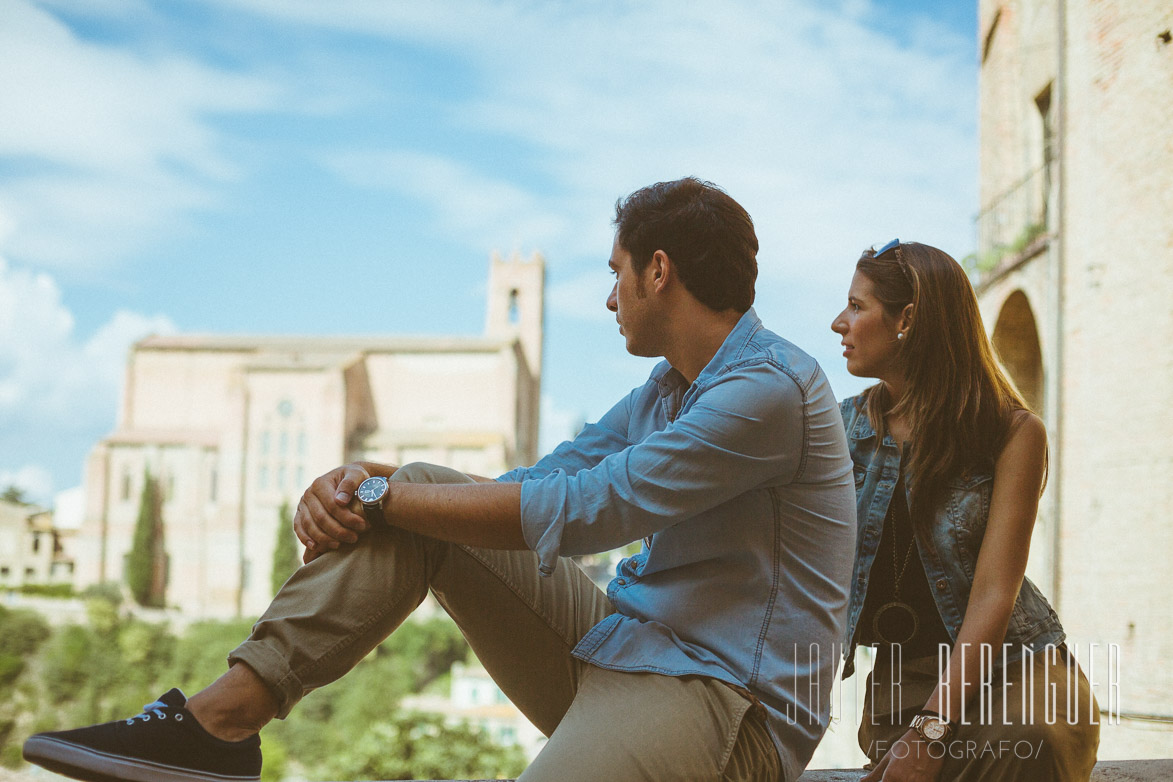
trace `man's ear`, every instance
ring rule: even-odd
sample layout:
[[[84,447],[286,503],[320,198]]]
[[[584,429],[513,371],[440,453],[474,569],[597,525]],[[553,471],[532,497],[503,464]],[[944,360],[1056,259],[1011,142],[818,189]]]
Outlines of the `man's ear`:
[[[648,277],[650,289],[655,292],[663,292],[674,276],[674,269],[671,259],[663,250],[656,250],[653,255],[648,268]]]

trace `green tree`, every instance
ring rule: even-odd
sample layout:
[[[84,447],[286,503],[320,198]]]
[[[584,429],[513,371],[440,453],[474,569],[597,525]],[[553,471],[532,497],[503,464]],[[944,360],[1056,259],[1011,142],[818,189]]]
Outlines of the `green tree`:
[[[145,474],[131,550],[127,556],[125,571],[127,584],[133,597],[140,605],[158,607],[163,606],[166,582],[165,555],[163,544],[162,500],[157,482],[151,475],[148,468]]]
[[[323,767],[326,778],[358,780],[491,778],[516,777],[525,767],[525,759],[519,747],[498,745],[488,735],[465,724],[447,725],[442,715],[396,711],[347,742],[341,742]]]
[[[456,626],[447,616],[407,622],[340,681],[310,692],[287,719],[271,722],[262,733],[265,750],[264,782],[277,782],[286,777],[314,780],[485,778],[517,775],[525,765],[519,748],[498,746],[489,735],[464,725],[451,725],[439,716],[405,712],[398,706],[405,695],[441,684],[452,661],[468,659],[469,650]],[[225,671],[225,655],[249,633],[249,620],[192,623],[178,638],[164,625],[147,623],[119,611],[120,591],[113,583],[85,591],[87,622],[53,628],[32,613],[0,609],[0,664],[7,654],[8,670],[0,684],[0,765],[20,765],[20,743],[31,733],[128,717],[169,687],[176,686],[192,694]]]
[[[447,673],[454,663],[468,661],[469,646],[453,620],[445,614],[425,619],[411,619],[402,625],[376,648],[375,655],[380,658],[389,657],[406,667],[412,678],[409,683],[409,691],[420,692],[436,678]]]
[[[249,635],[253,622],[245,619],[226,621],[203,621],[190,624],[176,643],[169,667],[161,678],[164,685],[178,687],[188,693],[193,693],[205,687],[226,671],[227,665],[227,654]]]
[[[298,549],[297,539],[292,528],[292,516],[287,499],[281,506],[279,513],[271,574],[271,590],[275,594],[285,582],[301,564]]]
[[[92,601],[89,605],[90,620],[87,625],[68,625],[59,629],[46,645],[38,663],[47,711],[44,717],[52,720],[51,729],[125,718],[138,712],[142,705],[152,701],[161,692],[162,674],[169,667],[174,651],[175,639],[165,626],[111,613],[108,603]]]
[[[19,740],[25,735],[20,728],[20,720],[30,709],[26,688],[20,685],[28,677],[28,670],[35,665],[38,654],[44,643],[51,633],[50,627],[44,619],[34,612],[22,609],[12,610],[0,606],[0,766],[15,767],[21,763]]]
[[[15,485],[8,485],[0,495],[0,499],[17,504],[27,504],[25,497],[25,493],[23,489]]]
[[[0,606],[0,687],[11,685],[24,669],[26,660],[50,635],[49,626],[40,615],[28,610],[11,610]]]

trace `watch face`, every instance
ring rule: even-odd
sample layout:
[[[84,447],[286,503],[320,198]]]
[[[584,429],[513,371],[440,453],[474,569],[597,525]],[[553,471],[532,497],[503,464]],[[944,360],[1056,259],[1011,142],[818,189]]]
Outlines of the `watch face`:
[[[356,495],[360,501],[365,504],[372,504],[380,501],[386,494],[388,487],[388,483],[386,479],[381,477],[372,477],[363,481],[356,491]]]
[[[922,731],[925,738],[931,741],[936,741],[941,739],[945,736],[947,728],[947,724],[934,717],[928,716],[922,723]]]

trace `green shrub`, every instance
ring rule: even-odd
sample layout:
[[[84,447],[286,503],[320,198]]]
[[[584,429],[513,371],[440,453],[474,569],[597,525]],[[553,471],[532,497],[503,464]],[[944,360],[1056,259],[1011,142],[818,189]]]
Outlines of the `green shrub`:
[[[292,527],[292,516],[288,500],[280,506],[271,572],[271,590],[275,594],[301,564],[298,542]]]
[[[37,613],[25,609],[11,610],[0,606],[0,685],[7,687],[17,679],[25,666],[25,658],[34,653],[50,635],[50,629],[46,621]]]
[[[74,597],[74,591],[71,584],[66,583],[62,584],[27,584],[23,585],[18,589],[21,594],[54,598],[70,598]]]

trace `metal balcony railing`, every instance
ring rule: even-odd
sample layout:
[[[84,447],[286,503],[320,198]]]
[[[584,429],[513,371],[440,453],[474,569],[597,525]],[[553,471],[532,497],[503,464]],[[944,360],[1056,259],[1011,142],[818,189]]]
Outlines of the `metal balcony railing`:
[[[1051,165],[1043,164],[992,200],[977,216],[978,248],[976,264],[980,272],[992,269],[1003,257],[1019,252],[1048,230],[1048,202],[1051,190]]]

